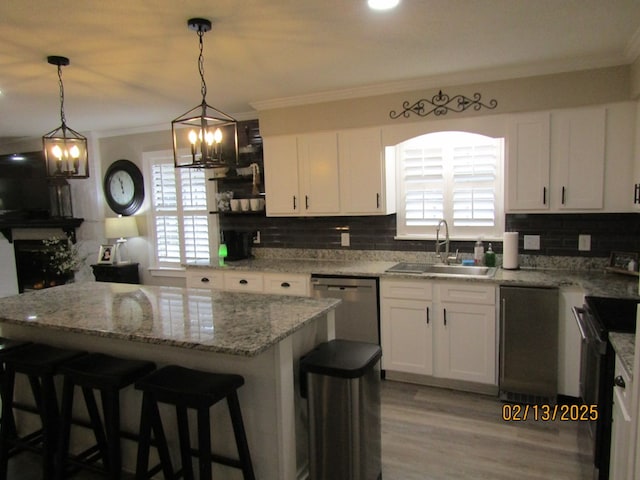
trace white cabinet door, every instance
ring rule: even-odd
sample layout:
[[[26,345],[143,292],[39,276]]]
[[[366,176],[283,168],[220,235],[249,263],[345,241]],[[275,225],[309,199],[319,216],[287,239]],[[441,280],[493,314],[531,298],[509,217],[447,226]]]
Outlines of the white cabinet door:
[[[224,277],[222,271],[195,268],[193,269],[187,269],[186,274],[186,288],[204,288],[214,290],[222,290],[224,287]]]
[[[384,157],[380,128],[346,130],[338,133],[340,184],[341,213],[347,215],[387,214],[395,212],[395,169],[393,165],[388,165]],[[387,198],[390,193],[394,199]]]
[[[307,134],[298,136],[298,157],[300,172],[300,183],[302,196],[301,201],[301,210],[307,215],[334,215],[340,213],[340,201],[338,163],[337,138],[337,132],[323,132],[319,133]]]
[[[609,480],[625,480],[628,478],[627,473],[633,466],[633,462],[631,458],[631,428],[632,418],[630,414],[631,408],[632,380],[622,365],[619,358],[616,355],[615,372],[616,384],[613,388],[613,403],[610,459]]]
[[[560,290],[559,302],[558,343],[558,394],[579,398],[580,396],[579,390],[580,372],[581,338],[579,330],[575,319],[573,315],[572,308],[576,306],[580,307],[584,302],[584,293],[581,289],[564,288]]]
[[[227,291],[241,291],[255,293],[261,293],[264,289],[263,274],[255,272],[229,271],[224,272],[224,289]]]
[[[296,135],[285,136],[267,137],[263,138],[264,158],[264,168],[266,200],[266,212],[268,216],[300,215],[300,202],[298,159],[297,139]]]
[[[605,130],[606,107],[596,107],[571,110],[563,110],[552,113],[551,128],[552,199],[552,205],[560,210],[567,209],[602,209],[604,205]]]
[[[430,301],[389,298],[384,298],[381,303],[382,347],[383,354],[382,361],[382,368],[386,370],[426,375],[433,375],[433,357],[432,353],[433,335],[432,305]]]
[[[439,377],[488,384],[497,384],[496,365],[496,315],[495,306],[473,304],[442,302],[439,307],[436,341],[436,366],[435,375]]]
[[[507,144],[507,157],[506,164],[507,180],[506,184],[507,196],[506,211],[543,211],[549,209],[550,153],[550,116],[548,112],[518,115],[511,118],[509,125]]]

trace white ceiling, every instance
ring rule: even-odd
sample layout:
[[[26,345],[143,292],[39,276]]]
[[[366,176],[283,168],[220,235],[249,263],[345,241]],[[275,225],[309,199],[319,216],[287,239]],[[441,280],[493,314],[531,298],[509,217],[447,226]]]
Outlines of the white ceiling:
[[[271,100],[294,97],[299,101],[375,92],[408,90],[418,85],[433,87],[473,80],[486,80],[631,63],[640,51],[640,0],[402,0],[398,9],[385,13],[370,11],[363,0],[55,0],[0,0],[0,138],[38,136],[59,125],[59,104],[56,68],[46,63],[47,55],[69,56],[72,65],[63,69],[67,125],[77,130],[99,132],[169,124],[171,120],[201,102],[197,68],[198,40],[185,23],[192,17],[206,17],[214,22],[213,30],[204,36],[205,73],[208,89],[207,102],[226,112],[245,119],[255,105],[268,105]]]

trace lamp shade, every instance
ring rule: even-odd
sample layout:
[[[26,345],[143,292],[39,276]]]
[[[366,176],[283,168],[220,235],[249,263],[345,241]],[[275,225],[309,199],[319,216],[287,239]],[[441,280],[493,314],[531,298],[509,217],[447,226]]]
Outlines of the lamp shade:
[[[105,219],[105,237],[109,239],[114,238],[114,239],[135,237],[139,235],[136,219],[132,216],[119,216],[117,217],[110,217]]]

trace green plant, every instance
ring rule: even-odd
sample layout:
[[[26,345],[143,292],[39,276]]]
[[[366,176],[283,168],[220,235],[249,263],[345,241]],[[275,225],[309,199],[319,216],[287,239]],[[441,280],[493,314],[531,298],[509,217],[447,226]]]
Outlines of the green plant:
[[[57,275],[68,275],[78,270],[83,262],[78,253],[78,247],[74,244],[66,237],[51,237],[42,241],[46,248],[46,253],[48,257],[48,265],[47,271]]]

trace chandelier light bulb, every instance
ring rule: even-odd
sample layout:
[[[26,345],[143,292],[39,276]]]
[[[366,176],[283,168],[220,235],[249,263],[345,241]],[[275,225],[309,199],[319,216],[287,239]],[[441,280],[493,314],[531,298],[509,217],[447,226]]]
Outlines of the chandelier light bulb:
[[[56,145],[52,147],[51,152],[56,159],[61,160],[63,155],[62,149],[57,145]]]
[[[69,152],[70,156],[74,159],[76,159],[80,157],[80,151],[77,145],[73,145],[70,149]]]
[[[222,136],[223,138],[222,131],[218,128],[217,128],[214,134],[214,141],[218,144],[220,144],[222,141]]]

